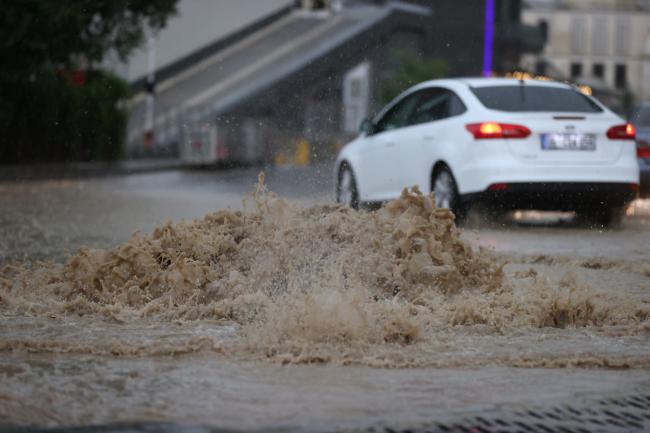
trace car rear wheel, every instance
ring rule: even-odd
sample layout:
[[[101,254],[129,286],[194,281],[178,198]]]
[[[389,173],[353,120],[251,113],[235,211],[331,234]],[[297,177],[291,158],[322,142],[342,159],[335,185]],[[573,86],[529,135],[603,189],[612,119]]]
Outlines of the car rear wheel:
[[[356,210],[359,208],[359,201],[358,192],[354,175],[352,171],[348,166],[344,165],[339,172],[337,190],[337,201],[343,205],[347,205]]]
[[[463,219],[463,213],[460,204],[460,199],[457,187],[451,171],[445,166],[436,170],[432,180],[432,189],[437,207],[442,208],[449,208],[456,216],[457,220]]]
[[[619,207],[608,207],[606,206],[602,208],[594,210],[593,209],[585,212],[577,212],[578,216],[583,218],[596,224],[596,226],[614,228],[619,228],[622,224],[622,220],[627,206]]]

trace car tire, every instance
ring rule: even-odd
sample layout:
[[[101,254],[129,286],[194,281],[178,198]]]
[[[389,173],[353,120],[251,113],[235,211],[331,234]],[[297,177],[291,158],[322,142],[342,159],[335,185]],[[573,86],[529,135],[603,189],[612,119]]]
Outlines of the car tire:
[[[624,207],[613,207],[605,208],[602,212],[596,213],[595,217],[597,223],[603,227],[614,228],[621,228],[623,216],[627,207],[623,206]]]
[[[432,177],[431,191],[435,192],[434,197],[436,200],[436,206],[440,208],[448,207],[455,215],[457,221],[463,220],[465,215],[464,211],[465,207],[461,206],[459,193],[456,184],[456,182],[450,170],[447,166],[443,166],[437,169],[436,169]]]
[[[588,221],[592,221],[597,227],[620,228],[622,224],[622,220],[627,206],[621,207],[605,207],[587,212],[577,212],[578,216],[582,217]]]
[[[347,205],[351,208],[357,210],[359,209],[359,197],[354,174],[350,167],[344,164],[339,171],[337,185],[337,202],[343,205]]]

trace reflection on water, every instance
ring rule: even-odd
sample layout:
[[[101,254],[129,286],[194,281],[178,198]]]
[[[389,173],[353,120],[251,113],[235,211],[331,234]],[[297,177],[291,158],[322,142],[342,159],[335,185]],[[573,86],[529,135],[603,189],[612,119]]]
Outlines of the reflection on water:
[[[574,217],[574,212],[548,212],[525,210],[518,210],[513,213],[513,219],[520,223],[537,223],[556,224],[560,222],[570,222]]]

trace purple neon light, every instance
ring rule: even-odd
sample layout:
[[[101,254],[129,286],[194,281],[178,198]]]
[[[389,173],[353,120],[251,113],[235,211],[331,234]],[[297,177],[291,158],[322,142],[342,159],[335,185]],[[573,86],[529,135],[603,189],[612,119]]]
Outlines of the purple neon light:
[[[491,76],[492,66],[492,53],[493,41],[494,19],[494,0],[486,0],[485,21],[484,49],[483,62],[483,76],[487,77]]]

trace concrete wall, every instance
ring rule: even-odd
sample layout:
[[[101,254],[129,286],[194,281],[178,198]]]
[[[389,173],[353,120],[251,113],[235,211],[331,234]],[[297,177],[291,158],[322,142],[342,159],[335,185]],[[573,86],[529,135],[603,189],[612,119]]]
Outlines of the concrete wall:
[[[156,39],[156,69],[160,69],[178,60],[263,18],[295,2],[291,0],[180,0],[178,7],[179,13],[168,21],[168,25],[158,35]],[[105,64],[131,82],[141,78],[146,74],[147,64],[147,52],[145,47],[135,52],[126,64],[121,64],[109,58]]]

